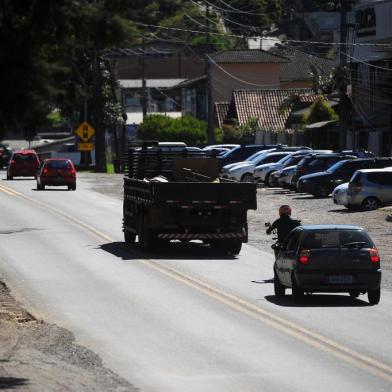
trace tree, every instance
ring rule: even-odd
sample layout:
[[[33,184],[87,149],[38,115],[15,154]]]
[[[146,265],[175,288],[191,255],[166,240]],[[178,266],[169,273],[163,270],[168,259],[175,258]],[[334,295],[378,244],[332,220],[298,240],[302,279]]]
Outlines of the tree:
[[[310,107],[309,113],[304,116],[304,124],[310,124],[323,121],[339,120],[339,117],[333,109],[323,97],[319,96],[316,99]]]

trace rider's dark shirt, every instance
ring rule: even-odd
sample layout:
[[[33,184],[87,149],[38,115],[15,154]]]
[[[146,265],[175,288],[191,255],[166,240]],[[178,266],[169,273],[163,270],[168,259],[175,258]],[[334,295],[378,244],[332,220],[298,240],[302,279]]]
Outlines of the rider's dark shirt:
[[[279,243],[283,243],[291,231],[296,227],[300,225],[300,221],[292,219],[290,216],[286,215],[282,215],[279,219],[275,220],[271,226],[266,230],[267,234],[269,234],[275,229],[277,229],[278,241]]]

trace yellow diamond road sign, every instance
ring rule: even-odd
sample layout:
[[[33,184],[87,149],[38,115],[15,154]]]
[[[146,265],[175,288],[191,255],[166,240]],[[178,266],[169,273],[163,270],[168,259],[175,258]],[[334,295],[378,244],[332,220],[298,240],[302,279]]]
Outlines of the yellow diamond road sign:
[[[78,143],[78,150],[81,151],[92,151],[94,148],[94,144],[92,143]]]
[[[87,122],[83,122],[76,130],[75,132],[77,136],[81,137],[80,138],[83,142],[87,142],[93,137],[95,133],[95,129],[88,123]]]

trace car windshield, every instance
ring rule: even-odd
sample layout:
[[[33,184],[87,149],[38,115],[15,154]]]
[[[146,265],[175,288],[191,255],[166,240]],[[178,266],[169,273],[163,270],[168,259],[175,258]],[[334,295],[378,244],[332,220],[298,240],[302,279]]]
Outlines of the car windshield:
[[[291,157],[291,155],[286,155],[288,156],[285,156],[278,161],[276,162],[279,164],[283,164],[289,161]]]
[[[343,161],[339,161],[334,164],[329,168],[326,171],[330,173],[332,173],[339,169],[342,165],[343,166],[346,161],[347,163],[347,160],[341,160]]]
[[[303,243],[303,247],[307,249],[333,248],[342,247],[353,247],[370,248],[374,246],[368,235],[364,232],[359,230],[340,230],[333,229],[329,230],[312,231],[305,236]]]
[[[68,161],[49,161],[44,165],[48,168],[53,169],[60,169],[67,168],[67,169],[71,167],[70,162]]]

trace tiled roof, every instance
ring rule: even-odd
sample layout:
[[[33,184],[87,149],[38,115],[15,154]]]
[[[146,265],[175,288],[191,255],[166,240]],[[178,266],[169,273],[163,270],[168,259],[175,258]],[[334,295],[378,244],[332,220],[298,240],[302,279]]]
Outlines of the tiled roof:
[[[225,51],[219,52],[211,56],[212,60],[218,63],[284,63],[289,61],[289,60],[279,55],[262,50],[234,50],[232,51]]]
[[[216,122],[219,128],[220,127],[221,128],[224,122],[224,120],[228,111],[229,107],[229,102],[216,102],[215,105],[215,110]]]
[[[314,67],[323,75],[328,75],[332,73],[334,66],[333,60],[315,56],[303,52],[297,49],[281,45],[277,45],[269,51],[270,53],[288,58],[291,61],[281,64],[281,81],[308,80],[312,80],[312,67]]]
[[[252,118],[256,118],[261,129],[280,131],[285,130],[285,124],[290,114],[291,110],[287,109],[281,114],[279,109],[284,101],[291,96],[298,96],[300,103],[310,104],[319,96],[314,93],[312,89],[290,89],[280,90],[266,89],[264,90],[234,90],[233,93],[229,111],[226,118],[237,118],[239,125],[243,125],[249,122]]]

